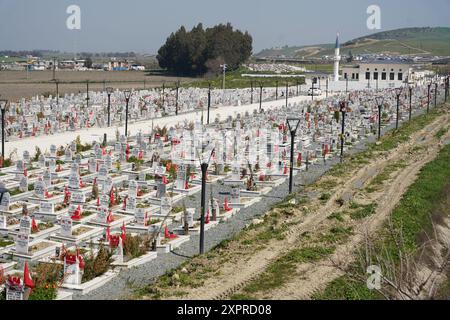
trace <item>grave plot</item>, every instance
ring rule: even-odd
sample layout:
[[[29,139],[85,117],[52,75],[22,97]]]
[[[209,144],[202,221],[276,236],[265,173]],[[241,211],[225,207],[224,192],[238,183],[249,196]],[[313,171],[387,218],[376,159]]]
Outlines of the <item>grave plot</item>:
[[[112,262],[112,266],[117,267],[129,268],[141,265],[157,258],[157,252],[152,250],[154,238],[151,234],[127,234],[125,224],[122,228],[120,235],[109,235],[109,239],[110,247],[116,252],[113,256],[114,262]]]
[[[102,236],[104,232],[103,228],[96,227],[83,224],[75,224],[72,217],[68,214],[62,216],[59,222],[61,227],[58,232],[49,238],[69,245],[79,245],[84,243],[88,243],[93,240],[96,240]]]

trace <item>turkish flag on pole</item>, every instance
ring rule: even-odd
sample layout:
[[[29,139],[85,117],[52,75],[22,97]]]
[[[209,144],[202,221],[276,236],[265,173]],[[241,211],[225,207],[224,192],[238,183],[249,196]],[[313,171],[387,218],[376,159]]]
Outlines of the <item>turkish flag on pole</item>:
[[[25,286],[31,289],[35,288],[34,287],[34,283],[32,279],[28,269],[28,265],[26,261],[25,263],[24,270],[24,282]]]

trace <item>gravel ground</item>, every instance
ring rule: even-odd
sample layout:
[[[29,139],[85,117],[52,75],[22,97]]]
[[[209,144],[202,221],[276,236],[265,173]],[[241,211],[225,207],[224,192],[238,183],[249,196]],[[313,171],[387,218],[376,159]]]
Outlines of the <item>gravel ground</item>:
[[[124,270],[116,277],[101,287],[84,296],[74,295],[73,299],[94,300],[105,300],[128,299],[132,298],[133,291],[137,288],[150,283],[156,278],[164,274],[169,270],[175,268],[188,259],[198,254],[199,242],[199,235],[191,235],[190,240],[173,252],[164,254],[158,254],[158,258],[148,263],[132,269]],[[262,197],[262,200],[247,208],[241,210],[237,215],[216,227],[205,232],[205,251],[209,251],[222,241],[230,238],[239,232],[254,219],[259,217],[269,210],[272,205],[283,200],[288,195],[288,178],[284,183],[279,186],[272,189],[270,193]],[[294,185],[296,190],[301,190],[303,185],[307,185],[312,183],[329,170],[333,166],[339,162],[339,157],[337,156],[330,159],[324,164],[322,160],[309,167],[309,172],[300,172],[294,178]],[[361,151],[366,148],[367,144],[375,141],[376,136],[370,136],[354,145],[352,149],[348,150],[346,154],[353,154]],[[197,194],[191,197],[187,197],[186,206],[200,208],[200,191]],[[214,197],[220,192],[229,191],[229,187],[217,184],[215,184],[213,189]],[[383,133],[394,128],[396,124],[391,124],[382,130]],[[424,113],[425,109],[415,112],[414,116]],[[208,199],[210,191],[209,186],[206,194]]]

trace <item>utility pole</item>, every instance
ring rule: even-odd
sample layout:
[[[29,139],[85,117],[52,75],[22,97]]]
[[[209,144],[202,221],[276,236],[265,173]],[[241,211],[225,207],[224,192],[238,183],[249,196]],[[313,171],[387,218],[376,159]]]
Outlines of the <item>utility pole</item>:
[[[259,109],[260,113],[262,109],[262,96],[263,86],[261,82],[260,84],[260,104]]]
[[[227,66],[228,68],[227,64],[224,64],[219,66],[223,69],[223,89],[225,92],[226,87],[225,84],[226,74]]]
[[[211,99],[211,83],[209,83],[208,90],[208,102],[207,119],[207,123],[209,126],[210,122],[210,115]]]

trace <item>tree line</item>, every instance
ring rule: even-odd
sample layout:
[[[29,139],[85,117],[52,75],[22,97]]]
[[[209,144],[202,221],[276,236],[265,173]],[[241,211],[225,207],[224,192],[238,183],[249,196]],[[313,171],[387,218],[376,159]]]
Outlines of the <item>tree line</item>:
[[[204,29],[202,24],[200,23],[189,31],[183,26],[178,30],[167,38],[166,42],[158,51],[157,59],[160,67],[176,74],[192,76],[203,75],[209,72],[214,73],[218,73],[222,64],[227,64],[228,70],[232,70],[236,69],[251,56],[253,39],[249,33],[234,29],[230,23],[226,24],[220,24],[213,27]]]

